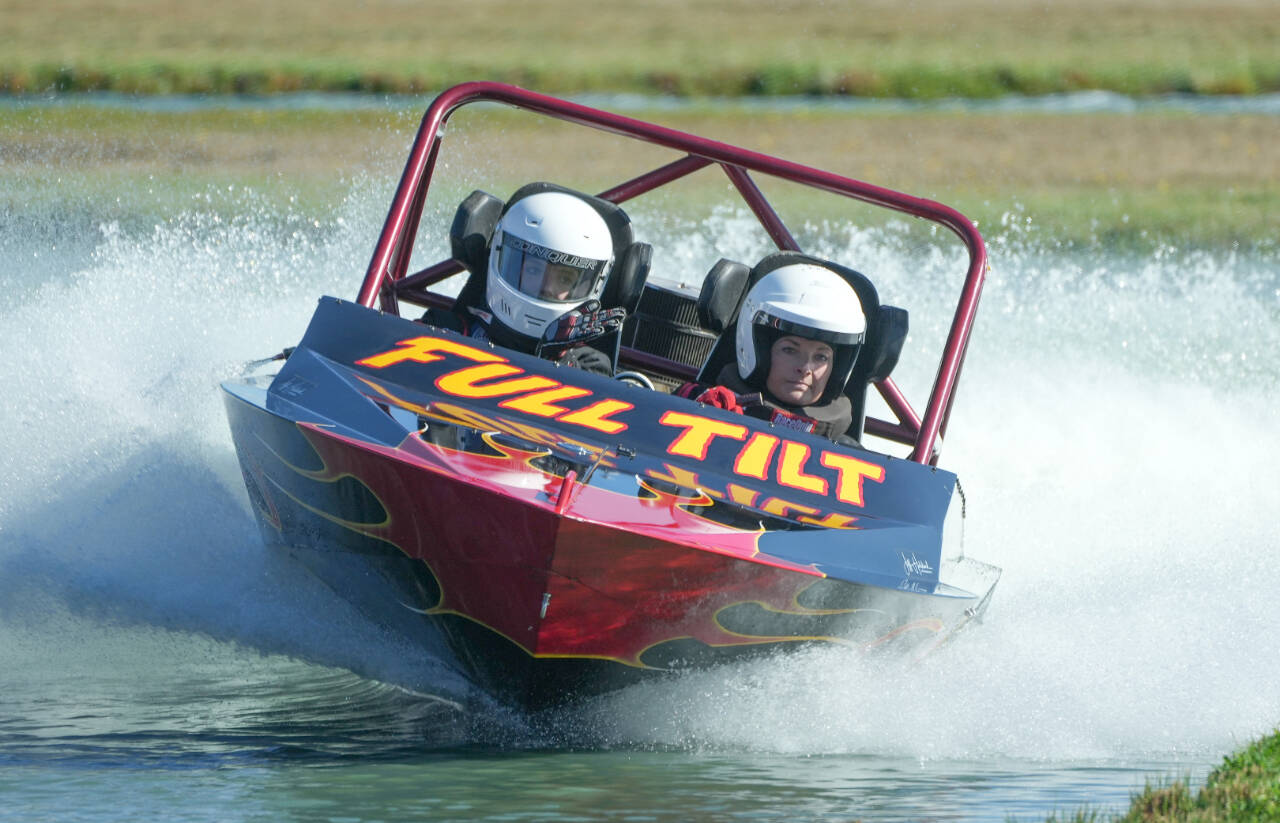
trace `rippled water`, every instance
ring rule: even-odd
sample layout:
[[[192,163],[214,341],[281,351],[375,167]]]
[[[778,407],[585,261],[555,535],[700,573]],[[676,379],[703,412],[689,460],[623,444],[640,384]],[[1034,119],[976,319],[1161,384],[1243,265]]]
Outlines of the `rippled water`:
[[[1118,809],[1148,780],[1199,779],[1224,755],[1280,722],[1277,537],[1280,485],[1270,481],[1280,454],[1274,422],[1280,375],[1280,259],[1168,249],[1141,259],[1092,250],[1064,252],[1014,214],[988,232],[993,266],[942,462],[961,474],[968,496],[967,552],[1005,568],[986,621],[919,665],[872,663],[830,649],[636,688],[572,712],[527,718],[450,702],[465,688],[433,660],[363,619],[289,560],[263,551],[243,489],[216,385],[242,363],[295,343],[320,293],[353,297],[385,209],[383,188],[355,186],[338,214],[282,214],[241,193],[150,226],[96,222],[71,181],[64,198],[37,207],[0,181],[0,339],[5,340],[0,507],[0,820],[891,820],[966,821],[1041,820],[1053,810]],[[897,376],[911,397],[928,385],[936,360],[919,357],[946,329],[951,256],[923,251],[909,230],[866,231],[835,224],[804,229],[810,247],[871,273],[887,302],[911,303],[913,332]],[[635,222],[669,263],[700,273],[720,253],[747,261],[763,249],[742,214],[720,210],[685,223],[639,206]]]
[[[870,112],[883,111],[909,112],[940,111],[1075,113],[1126,113],[1150,111],[1208,114],[1222,113],[1280,115],[1280,94],[1226,95],[1172,94],[1136,97],[1101,90],[1032,96],[1013,94],[991,99],[947,98],[935,100],[789,95],[723,98],[686,97],[639,94],[587,93],[572,97],[575,102],[612,111],[647,111],[696,108],[774,112],[816,109],[830,111]],[[30,95],[0,97],[0,106],[99,105],[110,108],[170,112],[192,111],[210,108],[357,110],[423,110],[435,95],[372,95],[365,93],[294,93],[264,96],[190,95],[131,95],[103,92],[93,93]]]

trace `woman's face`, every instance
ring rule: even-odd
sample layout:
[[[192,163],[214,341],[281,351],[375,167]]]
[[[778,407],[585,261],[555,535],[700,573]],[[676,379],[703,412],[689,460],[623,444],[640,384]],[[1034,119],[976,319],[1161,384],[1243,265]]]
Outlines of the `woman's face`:
[[[799,406],[810,405],[822,395],[830,375],[834,353],[831,346],[819,341],[788,335],[778,339],[772,344],[770,370],[766,380],[766,388],[777,399],[788,405]]]

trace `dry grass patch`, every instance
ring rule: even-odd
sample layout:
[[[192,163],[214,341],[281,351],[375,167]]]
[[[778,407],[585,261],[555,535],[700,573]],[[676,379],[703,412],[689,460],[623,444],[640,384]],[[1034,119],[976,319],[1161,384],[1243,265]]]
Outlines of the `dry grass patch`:
[[[511,0],[404,3],[400,0],[287,0],[269,3],[235,0],[207,4],[162,0],[0,0],[6,47],[0,58],[0,82],[9,89],[70,88],[135,88],[139,90],[286,91],[298,88],[432,90],[466,79],[503,79],[554,92],[594,89],[638,89],[690,93],[817,93],[910,97],[1028,93],[1102,87],[1134,92],[1188,91],[1246,93],[1280,86],[1280,15],[1269,0],[1230,0],[1209,4],[1196,0],[1083,0],[1048,4],[1023,0],[772,0],[716,0],[691,4],[669,0],[590,4],[575,0],[546,0],[534,7]]]
[[[1274,140],[1275,120],[1264,116],[909,114],[855,115],[818,112],[766,115],[665,112],[652,117],[662,124],[948,203],[989,227],[1016,206],[1051,236],[1073,239],[1147,232],[1186,244],[1249,243],[1271,236],[1280,199],[1280,141]],[[197,180],[270,181],[275,190],[297,189],[337,199],[348,176],[370,170],[393,186],[418,123],[419,113],[234,111],[161,114],[87,108],[21,109],[0,121],[0,168],[38,180],[57,171],[101,175],[109,171],[155,176],[170,187]],[[441,184],[459,190],[480,186],[502,196],[529,179],[548,179],[595,191],[672,159],[667,151],[506,109],[465,109],[451,121],[440,171]],[[694,198],[722,197],[727,184],[715,170],[703,170],[685,193]]]

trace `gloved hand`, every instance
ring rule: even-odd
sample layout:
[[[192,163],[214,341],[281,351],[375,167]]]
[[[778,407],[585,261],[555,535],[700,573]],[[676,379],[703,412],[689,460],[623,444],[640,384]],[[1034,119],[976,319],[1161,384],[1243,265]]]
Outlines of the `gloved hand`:
[[[704,391],[695,398],[696,402],[702,403],[711,406],[740,414],[744,411],[737,394],[727,387],[723,386],[714,386]]]
[[[586,346],[579,346],[565,351],[556,361],[560,364],[611,377],[613,373],[612,363],[604,353],[596,349]]]
[[[622,326],[626,313],[624,308],[601,309],[599,301],[592,299],[560,316],[555,323],[549,324],[543,334],[543,343],[554,344],[563,344],[573,342],[583,342],[617,330]]]

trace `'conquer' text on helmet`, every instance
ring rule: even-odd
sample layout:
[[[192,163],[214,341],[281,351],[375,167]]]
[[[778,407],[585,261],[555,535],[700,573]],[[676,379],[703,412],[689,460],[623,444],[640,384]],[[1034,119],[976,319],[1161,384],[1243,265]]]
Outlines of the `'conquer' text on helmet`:
[[[551,191],[532,194],[515,201],[500,219],[491,244],[487,273],[486,300],[495,317],[513,332],[532,338],[540,337],[547,325],[575,306],[600,295],[612,264],[613,238],[603,218],[589,203],[571,194]]]

